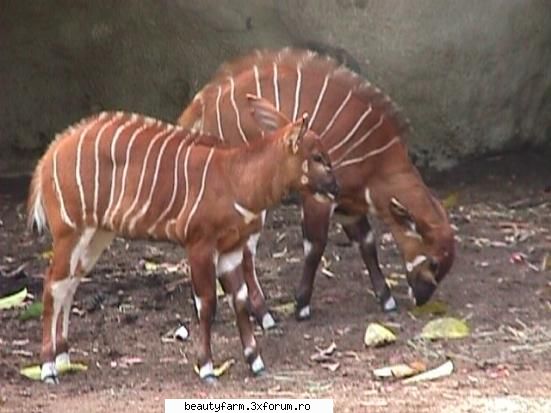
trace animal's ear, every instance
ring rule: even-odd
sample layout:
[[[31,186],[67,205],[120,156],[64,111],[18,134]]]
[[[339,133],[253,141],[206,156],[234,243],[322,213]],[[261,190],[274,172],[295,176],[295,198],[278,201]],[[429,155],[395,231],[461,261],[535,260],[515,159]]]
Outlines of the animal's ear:
[[[394,197],[390,199],[389,209],[392,215],[397,221],[397,222],[407,230],[410,236],[422,238],[418,231],[415,221],[410,213],[407,208]]]
[[[308,114],[304,113],[301,118],[297,119],[292,125],[289,131],[285,137],[285,140],[288,146],[292,151],[295,155],[298,151],[301,140],[307,132],[308,128]]]
[[[248,101],[253,117],[263,132],[271,133],[278,129],[287,125],[291,122],[284,114],[280,112],[267,100],[263,98],[249,94],[247,94]]]

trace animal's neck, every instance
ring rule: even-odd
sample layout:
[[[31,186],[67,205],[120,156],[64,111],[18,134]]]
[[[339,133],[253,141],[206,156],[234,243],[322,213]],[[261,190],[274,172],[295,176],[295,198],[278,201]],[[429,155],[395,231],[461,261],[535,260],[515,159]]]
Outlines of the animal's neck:
[[[289,167],[289,156],[283,143],[271,138],[255,141],[252,146],[245,148],[241,147],[233,150],[229,154],[228,166],[226,170],[231,181],[235,200],[240,206],[254,213],[258,213],[278,203],[288,191],[292,189],[293,184],[296,180],[294,168]]]

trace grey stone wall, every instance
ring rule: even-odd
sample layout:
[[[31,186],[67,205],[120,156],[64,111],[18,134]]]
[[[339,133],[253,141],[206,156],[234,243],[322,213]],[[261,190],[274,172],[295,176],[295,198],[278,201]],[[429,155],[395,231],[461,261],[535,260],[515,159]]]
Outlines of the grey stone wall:
[[[167,120],[174,120],[188,101],[224,60],[254,48],[312,44],[332,51],[386,91],[401,105],[415,127],[410,146],[419,163],[443,169],[466,157],[517,147],[527,144],[537,145],[551,142],[551,24],[551,4],[545,0],[501,1],[363,0],[309,1],[281,0],[213,0],[191,1],[185,0],[129,1],[37,0],[29,1],[1,0],[0,8],[0,174],[28,172],[55,133],[84,116],[102,109],[121,109],[143,112]]]

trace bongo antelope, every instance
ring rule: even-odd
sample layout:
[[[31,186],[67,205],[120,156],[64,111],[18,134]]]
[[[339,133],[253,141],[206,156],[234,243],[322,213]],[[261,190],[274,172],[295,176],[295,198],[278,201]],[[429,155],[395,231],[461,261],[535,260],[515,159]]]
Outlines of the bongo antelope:
[[[257,51],[221,66],[211,82],[198,92],[178,120],[178,124],[206,133],[216,133],[224,142],[236,145],[252,145],[260,134],[244,103],[246,93],[254,93],[267,99],[293,120],[304,111],[310,112],[309,126],[318,133],[333,165],[341,191],[337,204],[331,205],[317,202],[311,194],[302,197],[305,264],[296,296],[296,314],[299,319],[308,318],[315,274],[326,244],[330,216],[334,212],[341,217],[345,233],[358,248],[369,273],[375,293],[384,311],[394,310],[396,305],[378,263],[376,241],[367,216],[379,217],[390,229],[403,255],[411,297],[419,305],[425,303],[451,268],[454,257],[454,235],[445,210],[424,183],[419,173],[409,159],[404,137],[409,127],[389,97],[364,79],[332,60],[304,50],[283,49],[279,51]],[[245,274],[255,316],[267,327],[274,325],[254,272],[255,237],[250,240],[245,255]]]
[[[245,358],[254,374],[261,372],[264,366],[253,332],[247,309],[248,289],[243,280],[241,266],[244,246],[249,238],[260,231],[262,212],[280,201],[289,190],[312,193],[321,199],[334,199],[337,187],[328,156],[323,150],[318,136],[307,129],[308,115],[290,121],[265,100],[248,96],[249,106],[266,136],[250,145],[237,148],[221,148],[201,143],[201,137],[182,128],[136,114],[107,112],[87,118],[59,135],[38,163],[31,184],[29,201],[29,224],[42,230],[48,226],[53,240],[53,257],[44,281],[43,301],[44,305],[41,359],[42,363],[41,375],[45,382],[57,383],[56,362],[68,360],[68,332],[71,304],[80,279],[91,270],[102,252],[116,236],[174,241],[186,248],[192,272],[192,288],[200,329],[198,360],[200,378],[214,380],[211,347],[211,324],[216,308],[215,281],[217,277],[232,299]]]

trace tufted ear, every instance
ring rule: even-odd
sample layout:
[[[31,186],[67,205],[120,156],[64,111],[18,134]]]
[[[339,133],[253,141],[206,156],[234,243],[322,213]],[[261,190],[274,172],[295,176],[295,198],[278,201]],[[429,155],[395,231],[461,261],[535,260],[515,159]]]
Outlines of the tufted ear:
[[[247,94],[248,101],[253,117],[259,126],[261,130],[270,133],[287,125],[291,122],[285,115],[277,110],[268,100],[251,94]]]
[[[396,220],[406,231],[407,235],[417,238],[421,239],[422,238],[417,229],[417,226],[415,221],[410,213],[407,208],[394,197],[390,199],[389,209],[392,215]]]
[[[292,153],[297,154],[301,140],[307,132],[308,128],[308,114],[304,113],[301,118],[297,119],[293,124],[290,130],[285,137],[286,144],[291,148]]]

